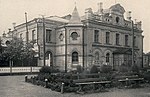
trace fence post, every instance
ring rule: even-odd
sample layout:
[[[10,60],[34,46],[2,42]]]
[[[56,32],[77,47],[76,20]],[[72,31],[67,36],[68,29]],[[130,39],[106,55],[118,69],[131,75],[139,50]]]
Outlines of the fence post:
[[[61,92],[63,95],[64,91],[64,83],[62,83],[61,88]]]
[[[128,80],[130,79],[126,78],[126,86],[128,86]]]
[[[100,72],[98,72],[98,75],[100,79]]]
[[[45,86],[47,89],[48,85],[48,79],[45,79]]]
[[[28,77],[29,76],[25,75],[25,82],[27,82]]]
[[[79,80],[79,73],[77,71],[77,77]]]

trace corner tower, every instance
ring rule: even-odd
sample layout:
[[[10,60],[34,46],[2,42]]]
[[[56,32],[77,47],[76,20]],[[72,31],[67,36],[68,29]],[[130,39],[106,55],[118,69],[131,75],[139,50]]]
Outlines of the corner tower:
[[[83,25],[80,19],[80,18],[76,5],[74,9],[75,10],[73,10],[71,18],[68,23],[65,27],[66,31],[65,34],[66,32],[65,39],[65,45],[66,43],[65,48],[65,65],[67,65],[65,69],[67,69],[67,71],[69,70],[76,69],[76,66],[79,65],[83,67],[84,67],[84,60],[83,62],[84,58],[83,59],[84,52],[83,54],[84,50],[84,46],[83,48],[84,41],[83,36],[84,36]]]

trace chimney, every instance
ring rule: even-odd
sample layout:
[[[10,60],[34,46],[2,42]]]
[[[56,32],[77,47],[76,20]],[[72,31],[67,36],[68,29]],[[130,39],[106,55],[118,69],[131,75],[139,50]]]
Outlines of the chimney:
[[[98,14],[102,14],[103,12],[103,3],[101,2],[99,3],[98,4]]]
[[[16,23],[12,23],[14,30],[16,26]]]
[[[137,23],[137,27],[138,29],[142,29],[141,25],[142,27],[142,22],[140,21],[138,22]]]
[[[3,34],[2,33],[3,37],[7,37],[6,36],[5,30]]]
[[[91,8],[87,8],[86,10],[85,8],[85,15],[86,19],[88,19],[92,17],[93,12]]]
[[[131,20],[131,11],[128,11],[127,14],[127,20]]]

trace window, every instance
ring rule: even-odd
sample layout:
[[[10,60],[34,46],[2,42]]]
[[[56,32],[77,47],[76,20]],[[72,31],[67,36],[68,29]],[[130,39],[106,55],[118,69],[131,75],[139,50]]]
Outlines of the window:
[[[99,53],[97,51],[95,54],[95,60],[99,60]]]
[[[46,42],[51,42],[51,34],[52,30],[46,29]]]
[[[119,45],[119,34],[116,34],[116,45]]]
[[[35,30],[32,30],[32,41],[34,41],[35,37]]]
[[[63,41],[64,36],[63,36],[62,32],[59,37],[60,41]]]
[[[22,34],[21,32],[20,37],[22,40]]]
[[[52,52],[48,51],[47,50],[45,57],[46,61],[46,65],[49,66],[53,66],[53,57]]]
[[[128,35],[125,35],[125,46],[128,46]]]
[[[133,46],[136,46],[136,37],[134,36],[133,42]]]
[[[116,17],[116,23],[119,23],[119,17]]]
[[[77,32],[72,32],[71,34],[72,40],[77,40],[78,35]]]
[[[110,54],[108,52],[106,55],[106,62],[109,62]]]
[[[106,44],[109,44],[110,33],[108,32],[106,32]]]
[[[98,42],[99,40],[99,30],[94,30],[94,42]]]
[[[78,61],[78,53],[77,52],[73,52],[72,55],[72,63],[77,63]]]

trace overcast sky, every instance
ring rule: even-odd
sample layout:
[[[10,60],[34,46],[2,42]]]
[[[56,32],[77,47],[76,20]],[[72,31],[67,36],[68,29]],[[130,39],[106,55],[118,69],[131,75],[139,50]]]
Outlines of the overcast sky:
[[[21,23],[25,22],[25,17],[24,13],[27,12],[28,16],[28,20],[30,20],[37,17],[40,17],[40,15],[53,16],[53,15],[62,16],[69,14],[71,14],[74,8],[76,1],[76,5],[80,15],[83,15],[86,8],[91,8],[94,10],[92,11],[97,11],[97,3],[99,2],[103,2],[103,7],[104,9],[108,8],[116,3],[120,3],[124,8],[127,11],[132,11],[132,20],[137,19],[137,21],[142,21],[142,29],[145,31],[143,32],[144,38],[144,52],[149,52],[150,50],[150,27],[149,29],[150,22],[150,18],[149,20],[150,14],[150,0],[0,0],[0,36],[5,30],[7,33],[8,29],[8,28],[12,28],[12,23],[20,24]]]

